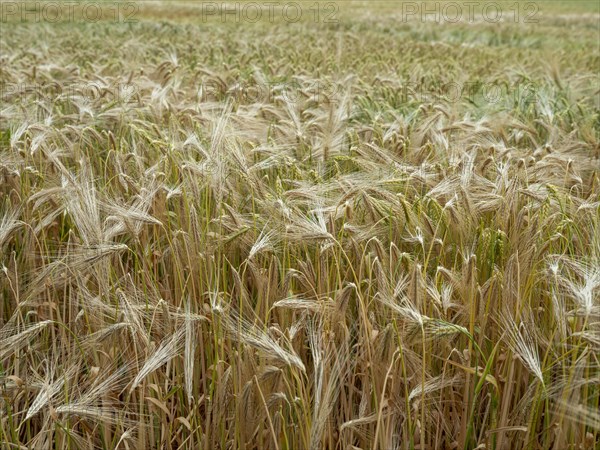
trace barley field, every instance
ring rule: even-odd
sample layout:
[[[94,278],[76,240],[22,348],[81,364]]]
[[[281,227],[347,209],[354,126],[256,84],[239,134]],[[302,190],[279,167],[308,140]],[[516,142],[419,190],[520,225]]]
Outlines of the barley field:
[[[594,450],[600,448],[600,9],[596,2],[476,2],[401,2],[383,1],[236,3],[165,1],[131,2],[2,2],[0,28],[0,449],[486,450]]]

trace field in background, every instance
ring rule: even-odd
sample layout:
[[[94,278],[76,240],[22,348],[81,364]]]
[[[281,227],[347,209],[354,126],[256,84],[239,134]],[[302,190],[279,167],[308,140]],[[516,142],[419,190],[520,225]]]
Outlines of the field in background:
[[[252,2],[79,2],[70,9],[67,2],[3,2],[0,7],[0,448],[14,449],[415,449],[596,449],[600,443],[600,10],[596,2],[478,2],[471,21],[466,2],[281,2],[261,7],[259,20]]]

